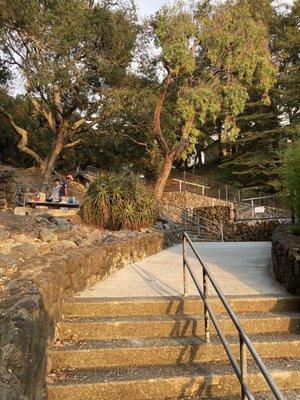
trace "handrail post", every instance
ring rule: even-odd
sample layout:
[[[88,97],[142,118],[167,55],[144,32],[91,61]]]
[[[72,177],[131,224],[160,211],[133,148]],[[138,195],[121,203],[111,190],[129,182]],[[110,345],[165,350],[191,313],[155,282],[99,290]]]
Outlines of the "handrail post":
[[[206,304],[208,297],[208,278],[206,273],[204,269],[203,270],[203,285],[204,305],[204,316],[205,336],[205,342],[208,343],[210,342],[210,332],[209,313]]]
[[[186,238],[184,232],[183,234],[182,250],[183,258],[183,289],[184,295],[186,298],[187,294],[187,269],[185,260],[186,258]]]
[[[223,225],[224,224],[220,223],[220,227],[221,241],[224,242],[224,236]]]
[[[242,337],[240,333],[239,337],[240,353],[240,360],[241,380],[241,400],[247,400],[247,398],[246,394],[244,390],[243,384],[247,383],[247,348],[243,338]]]
[[[200,236],[200,218],[198,213],[197,218],[198,224],[197,229],[198,227],[197,231],[198,229],[198,236]]]

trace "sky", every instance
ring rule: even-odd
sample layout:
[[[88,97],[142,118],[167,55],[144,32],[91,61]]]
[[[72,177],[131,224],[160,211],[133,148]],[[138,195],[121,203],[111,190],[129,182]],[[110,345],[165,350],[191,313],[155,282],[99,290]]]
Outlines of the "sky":
[[[167,0],[136,0],[136,3],[138,7],[139,11],[139,15],[142,17],[146,17],[152,14],[156,11],[163,5],[167,4],[170,2]]]
[[[166,0],[136,0],[136,3],[138,7],[140,17],[147,17],[151,15],[156,11],[163,5],[168,5],[166,4],[172,3],[172,1]],[[278,0],[275,2],[281,4],[283,3],[292,4],[294,0]]]

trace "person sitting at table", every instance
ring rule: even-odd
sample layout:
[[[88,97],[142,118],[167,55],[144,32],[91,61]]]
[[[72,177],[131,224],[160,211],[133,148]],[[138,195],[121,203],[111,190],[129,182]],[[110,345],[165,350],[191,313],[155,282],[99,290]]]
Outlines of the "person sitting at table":
[[[65,197],[69,197],[69,189],[70,181],[71,183],[74,179],[72,175],[67,175],[65,181],[61,184],[60,191],[60,198]]]
[[[54,186],[52,190],[52,193],[49,199],[50,201],[54,202],[58,202],[60,201],[60,197],[61,183],[59,179],[55,179],[54,182]]]

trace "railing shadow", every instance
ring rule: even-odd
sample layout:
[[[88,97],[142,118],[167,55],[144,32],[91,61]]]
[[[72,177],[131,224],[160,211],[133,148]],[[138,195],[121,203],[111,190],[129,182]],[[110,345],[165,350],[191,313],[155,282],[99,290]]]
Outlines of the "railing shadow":
[[[142,267],[140,266],[133,265],[132,267],[137,274],[157,293],[164,296],[165,295],[169,296],[172,295],[182,295],[182,292],[179,291],[175,289],[175,288],[164,282],[155,275],[154,275]]]

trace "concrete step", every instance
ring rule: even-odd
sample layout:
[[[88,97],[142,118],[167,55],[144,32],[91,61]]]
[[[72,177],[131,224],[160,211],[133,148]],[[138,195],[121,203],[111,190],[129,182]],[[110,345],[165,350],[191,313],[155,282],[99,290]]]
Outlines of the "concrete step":
[[[48,377],[49,381],[47,388],[48,400],[152,400],[183,399],[194,396],[210,399],[216,397],[221,399],[227,396],[237,396],[240,392],[240,386],[238,380],[229,365],[218,362],[195,365],[157,366],[153,367],[149,366],[134,368],[114,368],[83,370],[73,370],[59,371]],[[267,366],[271,374],[281,389],[296,390],[300,389],[300,365],[296,361],[288,359],[268,361]],[[249,365],[248,384],[255,393],[269,390],[263,378],[255,366]]]
[[[196,314],[201,314],[203,311],[203,302],[197,297],[189,297],[185,298],[179,297],[150,297],[140,298],[123,298],[111,299],[101,298],[97,299],[93,298],[76,298],[63,303],[63,314],[65,318],[79,316],[83,317],[92,316],[120,316],[153,315]],[[300,310],[300,297],[296,296],[270,296],[262,297],[258,296],[236,297],[232,297],[228,296],[228,300],[234,311],[239,313],[250,312],[290,311],[296,311]],[[223,305],[217,297],[212,297],[209,301],[216,313],[220,313],[225,311]]]
[[[59,336],[61,340],[93,340],[112,339],[170,337],[195,337],[203,334],[204,330],[204,324],[203,317],[192,315],[160,315],[134,317],[130,316],[122,317],[92,317],[67,319],[59,323]],[[272,313],[267,314],[257,313],[242,314],[240,321],[248,333],[295,332],[299,332],[300,324],[300,313],[283,312]],[[235,334],[236,330],[230,319],[225,314],[218,314],[219,322],[225,334]],[[212,335],[216,334],[212,326]]]
[[[222,344],[216,336],[209,345],[201,338],[159,338],[155,339],[109,340],[81,342],[72,342],[60,343],[55,347],[51,353],[52,364],[54,370],[72,369],[75,364],[77,368],[94,368],[136,366],[139,365],[172,365],[211,362],[219,360],[224,361],[228,359]],[[286,357],[295,358],[300,357],[300,335],[292,334],[264,334],[262,335],[253,335],[250,337],[256,349],[263,358],[281,358]],[[236,357],[239,358],[239,347],[236,335],[227,338]]]
[[[300,389],[298,390],[282,390],[282,393],[285,400],[300,400]],[[272,393],[268,392],[264,392],[262,393],[256,393],[255,395],[255,399],[258,400],[274,400],[274,396]],[[237,395],[239,396],[222,397],[222,400],[241,400],[241,395]],[[197,396],[195,397],[190,397],[183,399],[186,400],[201,400],[204,398],[202,397]],[[220,400],[220,398],[216,397],[210,397],[209,400]],[[172,400],[177,400],[175,399],[169,399]]]

